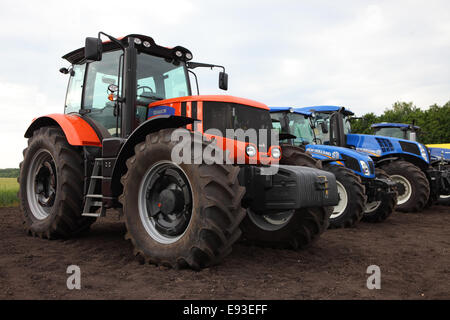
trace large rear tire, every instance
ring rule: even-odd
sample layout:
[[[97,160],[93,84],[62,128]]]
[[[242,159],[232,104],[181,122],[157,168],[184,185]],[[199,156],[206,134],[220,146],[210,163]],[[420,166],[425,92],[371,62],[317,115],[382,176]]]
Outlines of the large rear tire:
[[[28,142],[28,146],[24,151],[24,160],[20,165],[20,174],[18,180],[20,186],[19,195],[21,209],[23,213],[24,225],[28,234],[49,239],[61,237],[67,238],[88,229],[96,218],[82,217],[83,195],[83,159],[80,150],[68,144],[63,132],[58,127],[44,127],[35,131]]]
[[[239,185],[238,178],[239,168],[231,165],[208,164],[175,164],[171,159],[171,153],[177,142],[171,140],[173,129],[164,129],[159,132],[148,134],[145,141],[135,146],[135,154],[126,161],[128,170],[122,178],[123,192],[119,199],[122,204],[127,230],[126,238],[132,240],[135,255],[143,262],[178,268],[190,267],[196,270],[218,263],[231,252],[231,247],[241,234],[239,226],[245,215],[245,210],[241,208],[241,200],[246,190]],[[191,151],[202,150],[207,146],[197,139],[190,145]]]
[[[290,248],[295,250],[305,248],[315,241],[329,227],[329,217],[332,210],[328,207],[317,207],[313,208],[305,208],[267,215],[262,215],[249,210],[241,225],[244,240],[248,243],[251,244],[276,248]],[[282,145],[282,157],[280,164],[288,165],[303,166],[315,168],[322,168],[321,161],[314,159],[307,153],[299,148],[288,145]]]
[[[425,174],[416,166],[409,162],[402,160],[397,160],[386,164],[381,167],[390,177],[391,180],[398,183],[397,191],[398,191],[397,205],[396,210],[404,212],[418,212],[424,209],[427,204],[430,194],[430,187],[429,182]]]
[[[363,215],[364,209],[366,203],[365,188],[362,184],[360,178],[349,169],[345,167],[337,165],[328,165],[323,169],[331,172],[335,175],[340,199],[338,205],[333,208],[333,212],[330,217],[330,228],[337,228],[352,227],[360,221]]]
[[[375,223],[384,221],[391,215],[394,210],[395,206],[397,202],[397,194],[395,193],[393,194],[385,194],[380,201],[374,201],[370,203],[367,203],[365,209],[364,214],[362,220],[366,222]],[[390,179],[389,175],[384,171],[376,167],[375,172],[376,177],[386,179]]]

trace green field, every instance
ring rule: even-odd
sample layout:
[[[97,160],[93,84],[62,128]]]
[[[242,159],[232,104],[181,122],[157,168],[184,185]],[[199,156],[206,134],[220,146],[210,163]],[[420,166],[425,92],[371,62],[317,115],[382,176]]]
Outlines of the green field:
[[[16,178],[0,178],[0,207],[15,206],[19,205],[18,204],[17,191],[18,193],[19,186]]]

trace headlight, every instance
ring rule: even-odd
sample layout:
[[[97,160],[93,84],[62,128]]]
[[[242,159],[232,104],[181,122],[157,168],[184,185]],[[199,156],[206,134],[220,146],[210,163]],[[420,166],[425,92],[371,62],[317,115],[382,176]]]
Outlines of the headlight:
[[[361,160],[359,161],[362,169],[362,171],[366,176],[370,176],[370,172],[368,164],[365,161]]]
[[[278,159],[281,157],[281,150],[277,147],[275,147],[271,149],[271,154],[273,158]]]
[[[192,58],[192,54],[190,53],[186,53],[185,57],[186,55],[186,59],[191,60]]]
[[[249,146],[246,146],[246,152],[247,156],[252,157],[254,157],[256,155],[257,151],[255,147],[251,145],[247,145]]]
[[[183,54],[181,51],[176,51],[175,54],[177,57],[181,58]]]
[[[146,41],[143,42],[144,47],[149,48],[151,46],[150,42]]]
[[[428,158],[427,153],[423,145],[422,144],[418,144],[421,154],[421,155],[425,160],[426,161],[428,162]]]
[[[135,38],[134,41],[135,44],[140,45],[142,42],[142,40],[138,38]]]

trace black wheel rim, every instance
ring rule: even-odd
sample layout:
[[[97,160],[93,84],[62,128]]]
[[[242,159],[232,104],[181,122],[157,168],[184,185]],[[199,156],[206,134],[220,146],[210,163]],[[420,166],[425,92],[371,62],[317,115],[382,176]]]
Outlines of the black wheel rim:
[[[139,209],[142,222],[148,234],[155,240],[164,244],[170,244],[180,239],[187,229],[191,220],[193,205],[192,189],[186,174],[179,166],[171,162],[164,161],[157,163],[151,167],[143,178],[139,193]]]
[[[48,151],[43,149],[41,149],[36,152],[31,161],[27,177],[27,197],[31,212],[36,219],[42,220],[48,217],[56,199],[57,181],[56,167],[54,159]]]

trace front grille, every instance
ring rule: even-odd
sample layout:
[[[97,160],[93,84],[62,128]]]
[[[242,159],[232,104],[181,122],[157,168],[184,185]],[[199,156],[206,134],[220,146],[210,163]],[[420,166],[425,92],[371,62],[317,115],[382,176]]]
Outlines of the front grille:
[[[347,155],[342,155],[342,157],[344,161],[345,166],[350,169],[357,172],[361,172],[360,167],[358,160],[352,157],[346,156]]]
[[[374,163],[373,161],[369,161],[369,166],[370,174],[374,174],[375,170]]]
[[[392,144],[388,139],[380,138],[376,138],[377,141],[381,148],[383,152],[389,152],[394,151],[394,148]]]
[[[419,149],[417,145],[413,143],[402,141],[400,141],[400,144],[403,151],[406,152],[418,155],[420,156],[421,154]]]

